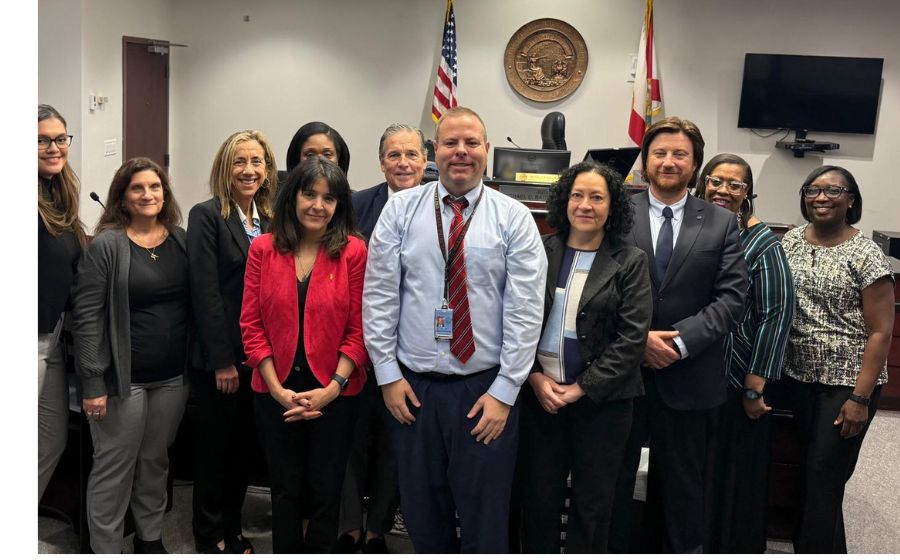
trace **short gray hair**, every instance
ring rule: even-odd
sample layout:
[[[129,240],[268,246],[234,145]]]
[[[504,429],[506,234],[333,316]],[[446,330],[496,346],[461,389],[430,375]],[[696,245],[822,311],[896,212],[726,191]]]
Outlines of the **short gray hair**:
[[[415,133],[418,137],[420,141],[420,149],[424,158],[427,154],[424,135],[420,129],[411,125],[400,123],[393,123],[387,127],[380,138],[379,147],[379,161],[383,161],[386,141],[389,137],[395,134],[406,131]]]

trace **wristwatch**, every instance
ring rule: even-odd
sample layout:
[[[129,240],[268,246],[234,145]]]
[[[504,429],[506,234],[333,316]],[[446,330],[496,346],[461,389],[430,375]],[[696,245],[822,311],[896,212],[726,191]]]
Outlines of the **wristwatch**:
[[[854,393],[852,393],[848,396],[848,400],[851,400],[861,405],[866,406],[870,405],[870,398],[861,396]]]
[[[337,382],[340,387],[340,391],[343,391],[349,383],[349,379],[345,378],[335,372],[331,377],[331,380]]]
[[[763,393],[746,387],[743,391],[743,397],[748,400],[757,400],[763,397]]]

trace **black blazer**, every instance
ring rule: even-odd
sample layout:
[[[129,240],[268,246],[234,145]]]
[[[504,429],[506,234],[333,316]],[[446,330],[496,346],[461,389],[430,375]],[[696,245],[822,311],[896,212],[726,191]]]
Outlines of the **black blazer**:
[[[241,309],[246,261],[250,243],[235,207],[233,207],[228,219],[221,218],[221,206],[218,199],[211,199],[193,206],[189,214],[187,240],[193,313],[196,330],[191,352],[191,363],[197,369],[209,371],[241,363],[246,359],[243,349],[239,322]],[[266,232],[269,220],[260,215],[260,227],[262,232]]]
[[[689,194],[685,206],[683,220],[665,279],[661,283],[654,266],[649,266],[652,286],[653,308],[652,330],[678,330],[688,352],[688,358],[677,361],[654,376],[659,394],[668,407],[679,410],[701,410],[719,405],[726,400],[726,375],[724,349],[724,338],[740,321],[748,288],[748,274],[734,214]],[[634,226],[627,241],[646,252],[649,262],[655,262],[649,218],[649,197],[646,191],[631,197],[635,209]],[[646,369],[647,374],[658,370]]]
[[[592,401],[597,403],[637,397],[644,394],[640,365],[645,349],[652,311],[650,280],[646,255],[640,249],[606,238],[601,245],[591,267],[578,306],[576,328],[581,356],[587,366],[579,378],[578,383]],[[565,251],[565,240],[559,233],[543,236],[548,262],[548,269],[544,309],[544,325],[546,325],[555,295],[560,268]],[[536,360],[537,372],[541,368]]]
[[[352,205],[357,218],[357,223],[359,231],[363,234],[366,240],[370,238],[381,212],[388,199],[388,186],[386,181],[376,186],[360,191],[354,192],[352,196]]]

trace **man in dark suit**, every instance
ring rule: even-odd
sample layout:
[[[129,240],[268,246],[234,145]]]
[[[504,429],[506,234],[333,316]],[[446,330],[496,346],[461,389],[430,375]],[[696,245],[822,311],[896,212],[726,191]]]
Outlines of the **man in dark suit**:
[[[371,235],[383,208],[389,197],[398,192],[421,184],[427,162],[424,135],[418,128],[404,124],[392,124],[384,131],[379,144],[379,157],[381,169],[385,176],[385,182],[353,194],[352,202],[360,232],[368,239]]]
[[[341,534],[335,553],[351,553],[361,547],[365,553],[387,553],[383,534],[392,527],[399,498],[397,487],[397,468],[390,444],[390,436],[384,424],[385,406],[374,375],[371,375],[361,395],[361,405],[342,493],[340,527]],[[379,144],[379,159],[385,182],[353,194],[352,203],[360,231],[368,240],[388,198],[398,192],[417,186],[421,183],[426,165],[426,153],[424,135],[419,129],[405,124],[392,124],[384,131]],[[363,537],[362,496],[370,497]]]
[[[635,414],[625,462],[619,478],[609,552],[627,552],[629,537],[628,519],[641,446],[650,436],[650,460],[647,505],[651,520],[660,524],[663,551],[678,553],[702,552],[704,521],[704,473],[709,443],[714,429],[713,412],[726,398],[724,338],[740,319],[748,285],[748,274],[733,214],[688,194],[702,163],[704,142],[696,124],[671,116],[652,125],[645,133],[641,153],[643,167],[650,182],[649,190],[634,196],[635,218],[629,242],[646,251],[651,265],[653,316],[643,363],[643,374],[646,396],[635,401]],[[652,552],[660,551],[651,543]]]

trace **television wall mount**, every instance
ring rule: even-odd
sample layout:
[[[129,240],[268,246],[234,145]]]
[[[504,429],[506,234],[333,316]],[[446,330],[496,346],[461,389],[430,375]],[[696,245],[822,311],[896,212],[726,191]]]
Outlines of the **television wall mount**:
[[[782,140],[776,141],[776,147],[781,149],[790,150],[796,158],[803,158],[809,152],[814,152],[823,153],[829,150],[836,150],[840,148],[839,143],[827,142],[818,142],[814,140],[806,138],[808,131],[800,129],[795,131],[795,138],[791,141],[786,141]]]

